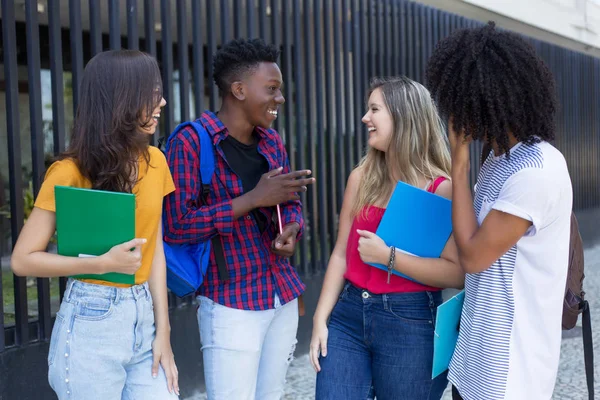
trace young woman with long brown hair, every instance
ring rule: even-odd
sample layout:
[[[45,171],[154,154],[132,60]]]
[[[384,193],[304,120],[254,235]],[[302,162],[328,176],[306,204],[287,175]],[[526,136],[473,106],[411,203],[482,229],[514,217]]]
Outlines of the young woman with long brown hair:
[[[48,170],[31,214],[21,232],[12,254],[11,265],[15,274],[21,276],[53,277],[114,272],[135,274],[135,285],[119,284],[96,279],[69,279],[62,303],[53,328],[48,359],[50,384],[60,399],[175,399],[179,390],[176,368],[170,342],[170,329],[167,305],[166,267],[162,244],[161,218],[163,197],[175,189],[164,155],[157,149],[149,145],[149,137],[155,132],[161,109],[166,103],[162,96],[160,72],[155,59],[140,51],[122,50],[99,53],[86,65],[81,84],[81,93],[69,147]],[[102,256],[89,258],[69,257],[48,253],[46,248],[56,228],[54,188],[58,185],[135,194],[135,239],[115,246]]]

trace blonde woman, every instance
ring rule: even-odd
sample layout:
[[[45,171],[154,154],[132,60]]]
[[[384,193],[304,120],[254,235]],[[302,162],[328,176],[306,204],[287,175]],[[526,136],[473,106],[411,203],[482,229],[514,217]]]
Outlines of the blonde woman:
[[[369,132],[367,154],[349,177],[341,211],[337,241],[330,259],[318,305],[315,314],[310,350],[311,363],[317,372],[316,399],[345,399],[409,399],[413,400],[440,399],[447,383],[445,375],[431,380],[435,310],[442,300],[441,288],[461,288],[464,283],[464,274],[458,263],[457,251],[453,238],[449,239],[439,259],[419,258],[399,253],[395,253],[394,268],[424,284],[393,275],[388,283],[387,272],[370,266],[370,262],[389,264],[391,249],[375,233],[398,180],[447,198],[451,197],[450,169],[451,163],[446,135],[428,91],[420,84],[404,77],[386,79],[376,78],[371,83],[367,112],[362,119]]]

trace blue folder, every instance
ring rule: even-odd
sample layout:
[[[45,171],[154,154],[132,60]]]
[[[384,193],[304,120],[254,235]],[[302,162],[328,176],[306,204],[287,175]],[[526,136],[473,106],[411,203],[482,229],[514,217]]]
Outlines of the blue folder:
[[[434,351],[432,371],[432,379],[436,377],[448,369],[452,357],[454,352],[458,337],[459,326],[465,294],[464,289],[456,295],[437,307],[437,310],[434,335]]]
[[[389,246],[394,246],[399,250],[414,256],[430,258],[439,258],[452,232],[451,207],[451,201],[445,198],[400,181],[396,186],[376,233]],[[393,274],[415,281],[415,280],[393,269]],[[387,266],[374,263],[370,265],[387,271]]]

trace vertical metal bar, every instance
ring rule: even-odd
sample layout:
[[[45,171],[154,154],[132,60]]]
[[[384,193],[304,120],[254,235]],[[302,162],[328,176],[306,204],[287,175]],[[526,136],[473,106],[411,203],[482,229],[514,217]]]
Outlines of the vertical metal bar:
[[[139,39],[138,26],[137,13],[138,11],[137,0],[127,0],[127,8],[126,12],[127,18],[128,47],[128,49],[139,49]]]
[[[204,70],[204,39],[203,34],[204,24],[196,23],[192,23],[193,37],[193,64],[194,86],[195,110],[196,118],[199,118],[204,110],[204,97],[205,93]],[[192,21],[202,21],[202,9],[199,1],[192,1]]]
[[[385,0],[383,9],[384,15],[383,14],[384,22],[385,43],[387,46],[391,46],[391,51],[385,51],[385,58],[386,62],[385,67],[385,73],[389,76],[393,75],[392,68],[392,61],[394,57],[396,50],[393,46],[392,41],[392,32],[393,28],[391,15],[392,13],[392,7],[391,0]]]
[[[60,0],[48,0],[48,7],[49,30],[50,40],[50,58],[51,74],[52,96],[54,148],[55,155],[61,153],[65,148],[65,116],[63,92],[64,92],[63,75],[62,50],[60,15]]]
[[[409,31],[408,12],[408,6],[406,1],[401,1],[400,4],[399,16],[400,20],[400,35],[401,41],[400,56],[400,64],[401,68],[400,73],[402,75],[409,76],[409,50],[412,45],[408,38]]]
[[[69,9],[70,17],[70,31],[71,53],[72,90],[73,110],[73,115],[76,115],[76,113],[79,97],[79,87],[81,80],[83,68],[83,47],[81,15],[81,7],[80,0],[70,0],[70,5]],[[34,12],[37,15],[37,3]],[[39,41],[37,45],[39,48]],[[37,16],[36,20],[37,25]]]
[[[416,46],[416,40],[414,18],[414,2],[405,2],[406,18],[406,34],[407,52],[406,56],[407,68],[407,76],[412,79],[415,79],[415,74],[414,59],[417,54],[415,50]]]
[[[154,0],[144,0],[144,49],[147,53],[156,58],[157,56],[156,34],[155,31],[155,21]],[[151,144],[156,145],[161,132],[157,131],[151,138]]]
[[[33,194],[36,198],[41,185],[42,175],[44,171],[44,148],[42,120],[41,80],[40,75],[41,64],[40,60],[39,35],[37,0],[27,0],[25,4],[27,31],[27,60],[29,88],[29,101],[32,167],[32,182]],[[51,331],[50,299],[49,280],[37,278],[38,296],[38,315],[40,338],[43,340],[49,338]],[[81,42],[81,35],[78,40]],[[71,7],[71,12],[75,11]]]
[[[110,45],[110,49],[121,49],[121,31],[119,13],[119,0],[109,0],[109,31]]]
[[[400,75],[400,67],[401,61],[399,57],[400,55],[400,28],[401,30],[399,15],[398,0],[392,0],[391,22],[392,30],[392,36],[391,40],[393,57],[392,58],[393,62],[392,71],[393,75],[396,76]]]
[[[419,82],[424,83],[424,72],[428,57],[428,49],[430,38],[429,32],[430,30],[427,24],[426,15],[428,6],[419,5],[419,10],[420,30],[419,34],[421,38],[420,53],[419,73],[418,76]]]
[[[181,122],[190,120],[190,110],[189,95],[190,91],[189,74],[188,46],[187,25],[187,0],[177,0],[177,21],[178,43],[179,82],[180,96],[180,114]]]
[[[39,192],[44,171],[44,147],[42,119],[41,81],[40,72],[41,68],[38,13],[36,0],[27,0],[25,4],[27,44],[27,62],[29,89],[30,134],[31,139],[32,161],[32,181],[34,196]]]
[[[380,0],[376,2],[376,6],[375,10],[376,14],[377,38],[377,51],[378,55],[377,60],[378,61],[377,68],[377,75],[382,76],[386,76],[385,65],[385,53],[384,24],[384,0]]]
[[[335,147],[336,161],[335,165],[336,177],[336,188],[338,196],[337,210],[341,209],[345,184],[344,157],[343,151],[344,149],[344,136],[345,130],[344,121],[342,77],[342,62],[340,53],[342,50],[340,34],[339,26],[341,18],[340,1],[334,2],[333,15],[333,24],[334,22],[333,36],[334,44],[333,49],[334,53],[335,83],[335,115],[336,119],[335,123],[336,143]]]
[[[444,28],[443,35],[442,37],[444,38],[450,35],[451,31],[451,15],[448,13],[443,13],[444,24],[443,22]]]
[[[332,57],[331,53],[335,45],[332,46],[332,35],[333,33],[331,16],[332,6],[330,1],[325,0],[323,5],[324,33],[324,53],[325,65],[324,69],[325,77],[325,106],[327,114],[326,136],[327,140],[325,145],[327,150],[326,156],[329,166],[333,165],[335,158],[334,105],[332,85],[333,81],[333,77],[336,73],[333,68]],[[336,239],[338,225],[337,220],[338,208],[337,210],[336,173],[335,168],[327,168],[327,195],[329,210],[327,214],[328,218],[330,248],[333,249]]]
[[[161,45],[162,57],[163,87],[163,96],[167,102],[165,109],[165,118],[162,118],[164,125],[165,134],[170,133],[174,127],[174,107],[173,101],[174,97],[173,80],[173,53],[172,42],[170,1],[166,0],[161,0],[161,31],[162,41]]]
[[[236,38],[240,38],[241,36],[242,29],[243,23],[243,13],[242,0],[234,0],[234,21],[235,19],[234,28],[234,37]]]
[[[218,93],[213,78],[214,67],[213,66],[213,58],[216,51],[216,44],[214,20],[215,20],[215,10],[213,0],[207,0],[206,4],[207,6],[207,28],[208,50],[208,78],[210,82],[209,85],[209,105],[211,110],[215,111],[218,97]]]
[[[413,21],[414,55],[413,62],[414,74],[412,78],[413,79],[420,82],[421,80],[421,58],[423,42],[422,27],[421,19],[422,5],[417,3],[412,3],[411,6],[413,10]]]
[[[292,37],[290,19],[291,15],[289,5],[289,0],[282,0],[283,4],[282,8],[283,32],[283,50],[282,71],[284,80],[290,88],[290,96],[296,88],[297,83],[292,81]],[[292,136],[292,116],[291,98],[289,102],[284,103],[283,107],[285,111],[285,131],[284,136],[287,147],[291,165],[295,166],[295,153],[292,146],[293,137]]]
[[[594,127],[594,134],[595,142],[594,146],[595,152],[594,156],[595,162],[595,167],[593,170],[593,174],[591,177],[594,182],[598,182],[600,174],[600,162],[598,162],[599,155],[598,154],[600,147],[600,110],[595,106],[593,109],[592,119]],[[592,104],[600,104],[600,59],[594,57],[593,62],[593,87],[594,91]],[[595,185],[595,191],[597,197],[600,198],[600,185]]]
[[[314,12],[315,30],[314,45],[315,43],[316,89],[315,97],[316,105],[316,130],[317,144],[316,148],[317,158],[317,207],[313,208],[313,213],[318,212],[319,236],[320,250],[319,262],[323,271],[325,270],[328,256],[330,253],[327,238],[328,233],[333,236],[333,229],[330,230],[326,198],[326,191],[325,154],[326,150],[324,124],[323,77],[324,70],[323,65],[322,47],[323,39],[323,29],[322,12],[324,6],[322,0],[316,0],[313,7]]]
[[[311,33],[315,33],[315,25],[319,23],[314,20],[314,0],[307,0],[303,2],[303,28],[305,32],[305,36],[303,41],[304,47],[304,62],[306,66],[304,69],[305,89],[304,104],[306,115],[306,126],[302,128],[306,133],[306,137],[298,136],[299,149],[306,149],[306,152],[300,151],[300,159],[302,164],[315,171],[314,154],[314,145],[315,129],[313,108],[315,97],[312,82],[314,75],[320,72],[316,70],[313,57],[314,51],[314,43],[317,37],[311,37]],[[314,272],[318,263],[319,251],[317,233],[317,213],[316,192],[314,187],[311,187],[306,195],[307,202],[306,207],[309,211],[310,256],[309,265],[312,267],[310,272]],[[313,2],[313,9],[309,8]],[[300,41],[295,44],[299,47]],[[300,32],[300,27],[298,27],[298,35]],[[265,1],[261,0],[261,5]]]
[[[344,183],[353,168],[354,142],[354,133],[355,131],[352,117],[353,117],[351,89],[350,84],[355,85],[359,85],[358,81],[352,83],[351,74],[350,54],[352,50],[351,23],[348,18],[351,17],[350,6],[347,0],[342,0],[342,8],[341,19],[343,30],[343,72],[344,80],[347,84],[343,86],[344,99],[345,133],[344,137],[345,143],[345,164]]]
[[[92,56],[102,51],[103,49],[102,39],[101,24],[101,12],[100,3],[96,0],[89,0],[90,33],[91,49]]]
[[[592,117],[595,129],[594,138],[595,136],[596,142],[594,148],[596,152],[595,156],[596,168],[594,168],[592,178],[594,182],[598,182],[600,175],[600,162],[598,162],[598,154],[600,147],[600,111],[598,107],[594,107],[594,111]],[[593,104],[600,104],[600,59],[594,58],[593,62],[594,74],[594,91]],[[600,185],[595,186],[596,194],[600,199]]]
[[[15,32],[15,13],[13,0],[2,0],[2,33],[4,56],[4,67],[6,106],[6,117],[8,137],[8,145],[10,192],[10,216],[12,247],[16,242],[23,223],[24,208],[22,192],[21,156],[18,87],[17,52]],[[16,328],[15,345],[21,345],[29,341],[27,295],[25,278],[14,276],[14,295]],[[4,334],[2,334],[0,345],[4,347]]]
[[[367,56],[370,61],[369,68],[369,78],[373,78],[379,74],[377,70],[376,63],[377,47],[376,14],[375,10],[376,6],[375,1],[377,0],[371,0],[368,7],[369,23],[369,47],[368,56]]]
[[[267,34],[267,20],[266,15],[267,11],[266,0],[259,0],[259,35],[262,39],[266,41],[268,40],[266,36]]]
[[[59,154],[65,150],[65,121],[63,73],[61,32],[60,17],[60,0],[48,0],[48,13],[50,44],[50,63],[52,110],[53,136],[53,148],[54,154]],[[100,44],[97,48],[98,52],[102,51],[99,19],[99,7],[95,16],[90,15],[92,25],[96,23],[98,24],[92,27],[97,30],[92,34],[100,37]],[[59,279],[60,300],[62,300],[66,286],[67,279],[63,277]],[[92,40],[92,53],[97,45],[97,38]],[[99,5],[95,4],[94,7]]]
[[[231,40],[229,32],[230,23],[229,18],[229,5],[227,0],[221,0],[220,2],[221,6],[220,10],[221,14],[221,41],[222,45],[223,45]]]
[[[296,140],[290,143],[290,153],[295,151],[297,154],[297,159],[295,164],[293,164],[293,169],[301,168],[300,165],[304,165],[305,161],[305,138],[304,132],[305,128],[303,125],[305,119],[303,107],[304,100],[303,85],[303,68],[304,60],[302,52],[301,17],[300,3],[297,1],[293,1],[294,48],[294,85],[296,97],[295,98],[295,136]],[[308,273],[306,250],[308,246],[307,239],[307,235],[303,235],[300,244],[300,260],[301,268],[306,276]],[[306,204],[307,195],[304,191],[301,195],[302,204]]]
[[[366,83],[363,79],[363,73],[362,69],[363,63],[363,47],[361,37],[361,24],[362,20],[357,8],[357,4],[355,0],[351,0],[351,9],[354,45],[352,53],[353,61],[353,92],[355,125],[354,144],[354,153],[356,162],[360,161],[363,151],[363,140],[362,131],[364,131],[363,125],[361,121],[364,101],[363,89]]]
[[[281,37],[280,39],[281,21],[279,15],[279,0],[272,0],[270,5],[271,9],[271,28],[272,42],[276,47],[280,48]]]
[[[423,53],[423,57],[422,68],[423,72],[422,77],[422,83],[426,82],[425,81],[425,76],[424,72],[426,69],[427,62],[429,58],[432,53],[435,37],[434,30],[438,31],[437,30],[437,23],[435,26],[433,23],[433,13],[432,8],[427,6],[425,9],[423,18],[425,19],[424,27],[426,30],[427,37],[427,41]]]
[[[247,24],[247,32],[248,38],[254,38],[256,29],[255,28],[255,11],[254,0],[246,0]]]
[[[367,58],[369,45],[368,37],[369,27],[369,18],[366,10],[367,2],[364,0],[358,0],[359,4],[359,12],[360,16],[359,21],[360,27],[359,29],[361,37],[361,51],[356,54],[361,60],[361,85],[359,115],[362,117],[364,109],[364,105],[367,97],[367,91],[370,76],[368,71],[369,65]],[[360,146],[358,159],[362,158],[366,146],[367,136],[367,132],[361,124],[361,128],[357,132],[359,139]]]
[[[146,52],[156,58],[157,53],[156,46],[155,24],[155,20],[154,7],[153,0],[144,0],[144,14],[145,48]]]
[[[271,19],[270,17],[271,25],[271,41],[273,45],[279,49],[281,49],[281,18],[279,15],[279,0],[271,0]],[[276,119],[273,126],[275,130],[280,131],[280,120]]]

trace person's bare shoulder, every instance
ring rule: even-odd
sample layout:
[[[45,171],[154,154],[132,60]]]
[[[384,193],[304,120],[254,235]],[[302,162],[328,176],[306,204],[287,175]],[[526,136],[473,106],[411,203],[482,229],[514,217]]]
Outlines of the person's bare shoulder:
[[[435,194],[436,194],[447,199],[452,200],[452,185],[451,181],[448,179],[440,183],[435,192]]]

